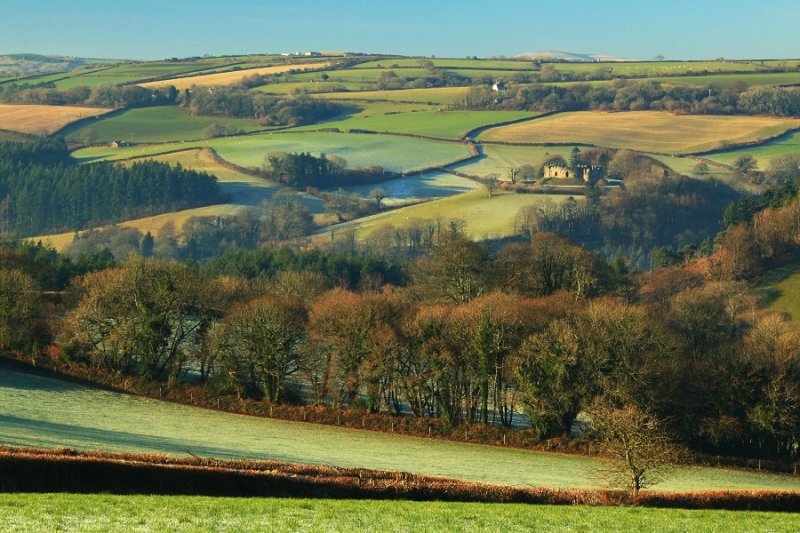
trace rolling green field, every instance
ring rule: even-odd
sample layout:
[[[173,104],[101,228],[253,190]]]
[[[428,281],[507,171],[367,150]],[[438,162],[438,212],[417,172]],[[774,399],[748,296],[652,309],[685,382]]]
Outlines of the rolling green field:
[[[72,154],[80,161],[107,160],[122,160],[138,157],[158,155],[168,151],[177,151],[208,146],[216,149],[222,158],[242,166],[260,167],[266,154],[272,151],[324,153],[345,158],[351,167],[379,165],[390,171],[405,172],[449,163],[469,155],[467,148],[462,143],[442,142],[398,136],[317,132],[301,133],[278,133],[224,138],[202,141],[156,145],[141,145],[116,149],[108,147],[91,147],[78,150]]]
[[[514,486],[542,486],[556,488],[590,488],[596,486],[592,473],[599,461],[593,458],[460,443],[349,429],[236,415],[99,390],[54,379],[4,369],[0,374],[0,444],[25,447],[100,449],[112,451],[137,451],[181,456],[188,453],[221,458],[269,459],[298,463],[403,471]],[[663,490],[758,489],[800,490],[800,480],[788,476],[711,468],[681,467],[658,488]]]
[[[330,100],[381,101],[408,102],[447,105],[457,102],[470,90],[466,87],[442,87],[440,88],[406,89],[390,90],[334,92],[321,94],[318,97]],[[268,90],[269,86],[264,86],[262,90]]]
[[[358,114],[350,118],[296,129],[292,131],[301,131],[305,129],[317,129],[321,126],[338,128],[342,130],[361,129],[372,131],[421,135],[426,136],[457,139],[474,129],[484,125],[500,123],[526,118],[536,117],[535,113],[515,111],[434,111],[390,112],[379,115],[375,115],[373,110],[369,115]]]
[[[740,157],[746,155],[751,155],[757,160],[758,166],[761,170],[768,168],[770,159],[791,154],[795,154],[800,153],[800,132],[796,132],[778,140],[772,141],[756,146],[737,149],[710,154],[705,157],[711,160],[726,164],[731,165]]]
[[[800,121],[794,119],[742,116],[675,115],[670,113],[657,111],[635,111],[615,113],[586,111],[561,113],[536,120],[489,130],[480,136],[480,140],[525,143],[555,143],[560,144],[583,143],[615,148],[623,148],[665,154],[687,154],[712,149],[732,143],[739,143],[768,138],[800,126]]]
[[[376,69],[377,68],[389,69],[396,68],[418,68],[422,61],[431,61],[435,67],[440,69],[475,68],[515,70],[533,70],[532,62],[524,60],[469,59],[449,58],[386,58],[358,64],[354,68]]]
[[[695,87],[699,86],[716,85],[720,87],[725,87],[740,83],[744,83],[747,87],[758,86],[763,86],[767,85],[772,86],[793,85],[800,84],[800,72],[788,72],[786,73],[758,73],[736,74],[717,74],[697,76],[656,77],[651,79],[665,85],[680,86],[688,86]]]
[[[475,532],[617,531],[704,532],[733,531],[788,532],[797,530],[797,514],[781,513],[681,510],[621,507],[604,507],[390,501],[267,498],[219,498],[188,496],[41,494],[1,494],[0,499],[0,519],[6,532],[35,531],[268,531],[322,531]]]
[[[186,109],[175,106],[158,106],[156,107],[130,109],[120,114],[107,118],[101,118],[93,122],[67,132],[66,138],[69,142],[90,143],[109,143],[115,140],[138,143],[162,142],[204,139],[203,130],[212,124],[224,126],[233,130],[252,131],[266,129],[255,120],[200,116],[193,115]]]
[[[771,308],[787,314],[793,321],[800,321],[800,264],[794,264],[771,271],[767,277],[762,283],[762,293]]]
[[[378,214],[369,216],[336,226],[333,231],[340,232],[355,231],[356,238],[361,240],[369,238],[375,232],[387,226],[401,228],[418,221],[432,221],[441,220],[444,224],[449,220],[458,219],[466,222],[465,233],[473,239],[496,238],[514,235],[514,222],[519,211],[523,206],[562,201],[569,197],[565,195],[509,194],[497,193],[491,199],[485,191],[480,189],[474,191]],[[325,236],[330,234],[331,229],[326,229]],[[582,201],[582,197],[577,197],[577,201]]]

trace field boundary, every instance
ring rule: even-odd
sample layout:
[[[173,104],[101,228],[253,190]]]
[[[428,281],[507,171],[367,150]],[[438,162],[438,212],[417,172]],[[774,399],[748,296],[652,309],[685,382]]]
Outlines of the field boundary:
[[[286,463],[270,461],[224,461],[196,456],[187,449],[188,458],[172,458],[158,455],[81,452],[65,449],[46,450],[36,449],[2,448],[0,452],[0,492],[48,492],[187,495],[250,497],[256,496],[349,499],[390,499],[394,500],[611,506],[628,505],[669,508],[796,512],[800,507],[800,491],[713,491],[680,493],[645,491],[635,496],[621,490],[553,489],[538,487],[513,487],[464,481],[443,477],[418,475],[402,472]]]
[[[783,139],[785,137],[789,137],[799,132],[800,132],[800,126],[798,126],[767,138],[751,141],[745,141],[737,143],[732,143],[722,148],[717,148],[710,150],[695,152],[685,155],[690,156],[702,157],[751,147],[757,147]]]

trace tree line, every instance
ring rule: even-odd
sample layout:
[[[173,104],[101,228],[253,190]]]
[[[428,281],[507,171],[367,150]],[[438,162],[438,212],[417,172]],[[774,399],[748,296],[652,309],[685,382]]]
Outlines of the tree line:
[[[3,233],[23,236],[79,229],[115,221],[221,202],[225,199],[212,175],[152,161],[136,162],[129,166],[102,162],[90,165],[78,165],[71,158],[62,139],[44,139],[31,143],[0,143],[0,222]]]
[[[800,89],[793,87],[748,87],[743,83],[721,87],[714,85],[697,87],[671,86],[650,80],[618,80],[608,85],[593,86],[586,84],[563,85],[535,84],[511,85],[501,97],[485,85],[472,87],[456,107],[467,109],[513,109],[537,111],[579,111],[583,110],[626,111],[653,110],[697,114],[739,114],[785,116],[790,117],[800,115]]]

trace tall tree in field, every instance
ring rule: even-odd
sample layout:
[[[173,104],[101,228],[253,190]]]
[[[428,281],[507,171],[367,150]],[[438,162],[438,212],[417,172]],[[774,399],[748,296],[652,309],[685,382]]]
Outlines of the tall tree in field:
[[[661,480],[671,466],[678,462],[680,453],[665,431],[663,422],[641,409],[630,406],[618,408],[600,405],[589,410],[590,422],[590,433],[596,441],[601,451],[609,459],[598,472],[602,482],[613,488],[622,488],[630,491],[634,496],[638,496],[640,490],[653,485]]]

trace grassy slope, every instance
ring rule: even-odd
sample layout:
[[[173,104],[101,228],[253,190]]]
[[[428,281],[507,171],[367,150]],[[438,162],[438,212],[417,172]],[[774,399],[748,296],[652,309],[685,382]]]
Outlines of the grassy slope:
[[[771,308],[787,314],[795,321],[800,321],[800,264],[793,264],[772,271],[762,284],[763,289],[763,293]]]
[[[222,158],[243,166],[261,167],[265,155],[271,151],[301,152],[306,151],[316,154],[324,153],[345,158],[351,167],[378,164],[391,171],[407,171],[445,164],[469,155],[467,149],[463,144],[383,135],[373,135],[307,132],[303,133],[279,133],[217,139],[205,141],[148,146],[142,145],[118,149],[103,147],[95,147],[78,150],[73,155],[80,160],[91,161],[100,159],[121,160],[137,157],[157,155],[164,152],[209,146],[215,148]]]
[[[465,233],[475,239],[503,237],[513,235],[515,218],[522,207],[547,202],[561,202],[568,196],[521,194],[497,194],[490,199],[484,189],[471,192],[370,216],[337,226],[334,230],[339,233],[355,230],[357,239],[369,238],[375,231],[387,226],[402,228],[416,221],[425,220],[446,222],[453,219],[460,219],[466,223]],[[330,230],[325,230],[328,236]]]
[[[118,115],[96,121],[69,132],[66,137],[68,141],[77,142],[107,143],[116,140],[124,140],[128,142],[161,142],[204,139],[203,129],[213,124],[224,126],[234,130],[252,131],[264,129],[256,120],[226,118],[222,117],[194,116],[186,109],[175,106],[159,106],[146,108],[130,109]]]
[[[794,153],[800,153],[800,131],[784,138],[753,147],[749,147],[726,151],[705,156],[709,159],[726,164],[731,165],[740,157],[744,155],[751,155],[756,158],[761,169],[766,169],[771,158],[782,156]]]
[[[466,87],[443,87],[441,88],[409,89],[364,91],[335,92],[320,94],[319,97],[331,100],[349,100],[382,101],[411,102],[445,105],[452,104],[458,101],[470,90]],[[267,90],[270,86],[265,86],[263,90]]]
[[[371,104],[372,112],[362,112],[350,118],[323,123],[324,127],[336,127],[342,130],[359,129],[381,132],[412,134],[455,139],[478,127],[488,124],[500,123],[535,116],[535,113],[514,111],[428,111],[424,110],[407,112],[390,111],[375,115],[375,104]],[[305,127],[300,129],[319,129],[319,125]]]
[[[196,455],[229,458],[273,459],[292,462],[398,470],[509,485],[588,488],[596,485],[591,474],[598,461],[591,458],[467,444],[228,414],[88,388],[83,386],[4,369],[0,374],[0,443],[16,446],[53,447],[139,451],[180,455],[190,451]],[[691,467],[681,469],[659,488],[666,490],[738,489],[771,488],[789,490],[800,488],[797,478],[729,470]]]
[[[369,531],[462,532],[487,531],[521,532],[538,531],[690,531],[694,532],[739,531],[796,531],[797,515],[786,513],[675,510],[611,507],[534,506],[519,504],[432,503],[402,501],[370,501],[268,498],[264,499],[175,496],[43,494],[2,494],[0,498],[0,518],[6,531],[174,531]]]
[[[743,116],[714,116],[674,115],[666,112],[648,111],[615,113],[595,112],[578,112],[562,113],[537,120],[490,130],[482,135],[482,139],[496,141],[567,144],[574,142],[660,153],[689,153],[707,150],[732,142],[745,142],[770,137],[800,125],[799,120]]]

